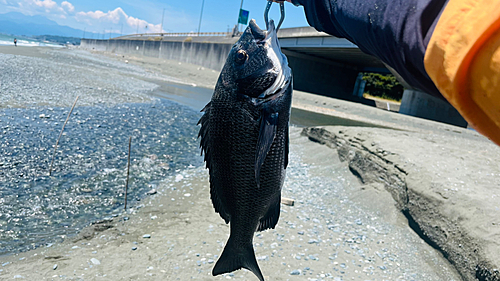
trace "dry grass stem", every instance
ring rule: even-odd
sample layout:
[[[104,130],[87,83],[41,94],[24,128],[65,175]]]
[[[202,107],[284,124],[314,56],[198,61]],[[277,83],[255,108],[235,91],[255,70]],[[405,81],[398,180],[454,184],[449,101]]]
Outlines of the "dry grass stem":
[[[59,136],[55,145],[49,170],[49,176],[51,176],[52,170],[53,165],[55,156],[57,150],[58,144],[63,133],[65,127],[76,104],[79,97],[80,96],[77,96],[70,111],[69,112],[64,124],[62,128]]]

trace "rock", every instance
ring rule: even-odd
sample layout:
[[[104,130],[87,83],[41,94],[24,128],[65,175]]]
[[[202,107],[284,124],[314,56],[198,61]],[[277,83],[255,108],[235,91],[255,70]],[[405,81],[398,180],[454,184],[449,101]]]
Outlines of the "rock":
[[[59,267],[58,266],[56,263],[53,267],[53,270],[55,270]]]
[[[290,275],[300,275],[301,274],[301,270],[299,269],[295,269],[297,270],[292,270],[294,271],[290,272]]]
[[[175,181],[175,182],[179,182],[184,179],[184,176],[180,174],[178,174],[177,176],[176,174]]]
[[[100,261],[99,260],[95,258],[91,258],[90,260],[92,263],[92,264],[96,265],[100,265]]]
[[[153,195],[157,193],[157,190],[156,189],[152,189],[145,194],[149,195]]]
[[[147,234],[143,235],[143,239],[144,238],[148,239],[152,237],[151,236],[150,234]]]
[[[133,246],[135,247],[132,247],[133,252],[134,251],[137,250],[137,247]]]
[[[267,261],[269,260],[269,256],[265,255],[263,256],[261,256],[257,257],[257,260],[262,261],[262,260]]]

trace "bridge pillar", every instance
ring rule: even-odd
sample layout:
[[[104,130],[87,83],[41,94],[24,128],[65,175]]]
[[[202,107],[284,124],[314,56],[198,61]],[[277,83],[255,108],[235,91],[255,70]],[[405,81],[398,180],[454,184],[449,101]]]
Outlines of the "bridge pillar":
[[[399,113],[431,120],[445,123],[462,127],[467,127],[467,123],[464,119],[458,112],[458,111],[445,101],[420,91],[410,89],[406,89],[404,92]]]
[[[363,98],[364,91],[366,86],[366,81],[362,79],[363,75],[362,73],[359,73],[356,80],[354,87],[353,94],[353,96],[360,98]]]

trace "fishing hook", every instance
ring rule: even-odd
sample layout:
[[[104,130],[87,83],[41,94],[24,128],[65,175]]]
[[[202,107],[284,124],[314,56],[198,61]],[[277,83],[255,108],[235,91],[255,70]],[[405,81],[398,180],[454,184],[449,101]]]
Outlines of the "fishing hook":
[[[269,19],[268,17],[271,6],[273,2],[274,1],[268,0],[268,2],[264,13],[264,17],[266,25],[266,29],[269,29]],[[276,29],[276,33],[278,31],[280,27],[284,20],[285,16],[284,2],[282,2],[278,4],[280,4],[280,7],[281,17]]]

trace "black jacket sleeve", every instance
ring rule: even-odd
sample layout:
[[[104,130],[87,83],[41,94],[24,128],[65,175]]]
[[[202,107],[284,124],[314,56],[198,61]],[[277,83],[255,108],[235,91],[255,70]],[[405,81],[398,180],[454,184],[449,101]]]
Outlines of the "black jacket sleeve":
[[[407,83],[416,88],[435,96],[443,98],[425,71],[423,60],[426,48],[438,19],[447,0],[293,0],[295,4],[300,4],[304,7],[308,23],[316,29],[341,38],[345,38],[357,45],[362,51],[377,57],[397,71]]]

